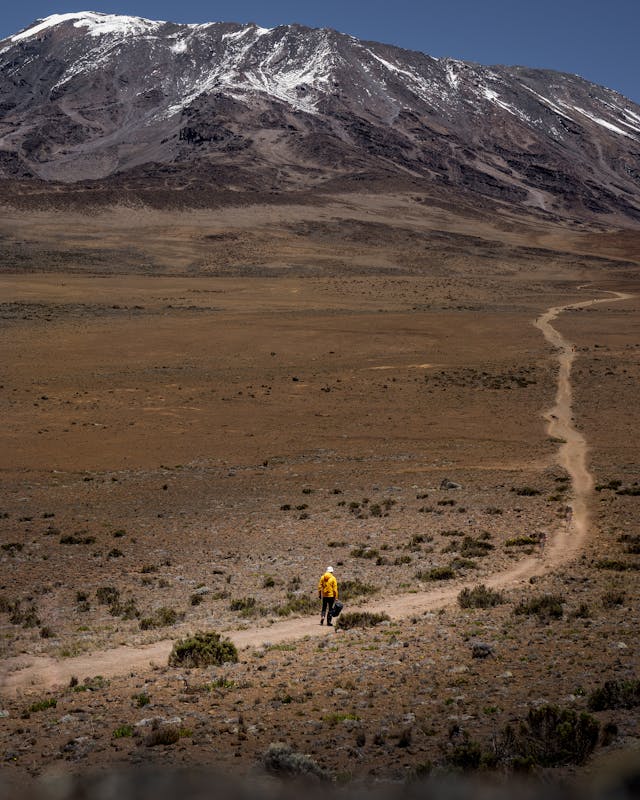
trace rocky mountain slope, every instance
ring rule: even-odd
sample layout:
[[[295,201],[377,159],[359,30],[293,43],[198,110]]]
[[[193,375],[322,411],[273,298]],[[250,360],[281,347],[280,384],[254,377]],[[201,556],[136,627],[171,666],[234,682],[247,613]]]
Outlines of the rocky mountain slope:
[[[0,176],[15,181],[138,183],[179,188],[203,184],[214,190],[278,192],[314,188],[365,188],[381,181],[470,197],[541,213],[589,217],[604,215],[640,220],[640,107],[615,92],[572,75],[520,67],[487,67],[355,39],[332,30],[289,25],[270,29],[230,23],[187,25],[87,12],[53,15],[0,42]]]

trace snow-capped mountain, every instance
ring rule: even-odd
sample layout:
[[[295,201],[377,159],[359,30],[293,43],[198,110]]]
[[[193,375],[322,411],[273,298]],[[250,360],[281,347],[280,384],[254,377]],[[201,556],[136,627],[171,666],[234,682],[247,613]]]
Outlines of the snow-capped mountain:
[[[321,29],[290,25],[270,29],[230,23],[186,25],[129,17],[83,12],[53,15],[0,42],[0,176],[72,182],[126,174],[129,179],[173,181],[187,177],[235,190],[285,190],[319,185],[358,186],[382,179],[418,186],[452,187],[497,201],[553,212],[620,214],[640,219],[640,107],[617,93],[576,76],[520,67],[484,66],[430,56]]]

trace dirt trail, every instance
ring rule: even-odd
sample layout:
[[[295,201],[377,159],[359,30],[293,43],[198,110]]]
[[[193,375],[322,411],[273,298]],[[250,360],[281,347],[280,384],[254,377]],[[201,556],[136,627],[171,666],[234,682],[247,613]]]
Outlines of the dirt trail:
[[[484,584],[494,589],[513,587],[566,562],[579,554],[589,529],[589,515],[588,500],[593,488],[593,480],[587,465],[587,444],[583,436],[573,425],[571,371],[576,351],[551,324],[559,314],[569,309],[588,307],[601,303],[630,299],[633,295],[618,292],[607,292],[613,296],[550,308],[534,322],[557,352],[559,364],[558,383],[555,405],[545,415],[549,435],[562,441],[557,460],[567,471],[572,481],[571,516],[553,534],[542,556],[525,558],[509,569],[486,578]],[[107,677],[148,670],[154,665],[166,664],[174,640],[163,640],[144,647],[121,647],[58,661],[50,657],[22,656],[7,660],[2,667],[0,678],[0,692],[10,694],[68,684],[72,676],[80,678],[99,675]],[[333,630],[318,625],[318,617],[279,621],[265,627],[224,631],[239,649],[314,636],[333,635]],[[377,602],[369,602],[361,609],[373,612],[385,611],[392,619],[400,619],[438,609],[454,603],[463,586],[474,584],[458,582],[444,588],[393,597]]]

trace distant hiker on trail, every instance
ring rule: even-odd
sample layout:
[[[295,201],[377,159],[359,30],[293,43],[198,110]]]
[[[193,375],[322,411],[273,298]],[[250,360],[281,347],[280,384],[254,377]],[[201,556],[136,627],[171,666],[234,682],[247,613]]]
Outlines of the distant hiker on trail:
[[[333,574],[334,571],[332,566],[328,566],[325,572],[320,578],[318,586],[318,594],[322,601],[321,619],[320,624],[324,625],[325,613],[327,618],[327,625],[332,627],[332,612],[334,603],[338,597],[338,586],[337,581]]]

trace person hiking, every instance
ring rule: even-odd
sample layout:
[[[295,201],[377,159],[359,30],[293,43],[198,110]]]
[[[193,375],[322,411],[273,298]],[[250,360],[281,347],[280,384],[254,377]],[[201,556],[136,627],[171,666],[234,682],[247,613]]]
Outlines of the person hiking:
[[[334,603],[338,597],[338,586],[337,581],[333,574],[334,571],[332,566],[328,566],[319,581],[318,588],[318,594],[322,601],[321,619],[319,624],[324,625],[325,613],[327,618],[327,625],[332,627],[332,612]]]

